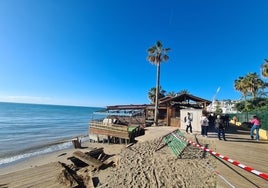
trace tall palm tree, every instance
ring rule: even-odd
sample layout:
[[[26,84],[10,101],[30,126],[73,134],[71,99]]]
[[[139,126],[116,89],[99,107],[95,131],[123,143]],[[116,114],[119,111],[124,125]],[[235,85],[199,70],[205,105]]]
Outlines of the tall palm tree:
[[[155,106],[154,123],[157,127],[158,123],[158,111],[159,95],[160,77],[160,64],[163,62],[168,60],[169,58],[167,54],[168,51],[170,51],[170,48],[163,48],[163,46],[161,42],[159,41],[157,41],[155,46],[150,47],[147,51],[148,54],[147,59],[149,61],[157,66],[156,81],[156,95]]]
[[[264,61],[264,64],[262,64],[261,69],[261,73],[263,77],[268,77],[268,59],[264,59],[265,63]]]

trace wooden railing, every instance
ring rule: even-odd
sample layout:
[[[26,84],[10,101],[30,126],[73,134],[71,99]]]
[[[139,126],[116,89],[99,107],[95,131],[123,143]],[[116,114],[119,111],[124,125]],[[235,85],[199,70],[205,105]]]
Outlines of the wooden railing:
[[[92,121],[91,120],[89,129],[90,134],[104,135],[121,138],[126,139],[130,139],[130,135],[131,136],[128,130],[128,126],[116,125],[118,124],[103,125],[103,123],[101,122],[96,121]]]

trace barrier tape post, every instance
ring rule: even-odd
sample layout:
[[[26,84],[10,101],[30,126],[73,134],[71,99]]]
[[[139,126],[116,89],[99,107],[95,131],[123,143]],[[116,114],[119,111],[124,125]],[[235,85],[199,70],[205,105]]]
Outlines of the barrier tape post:
[[[205,147],[201,145],[197,144],[196,143],[191,141],[180,135],[176,135],[179,137],[189,143],[196,147],[197,147],[205,151],[210,153],[215,156],[220,158],[231,163],[232,164],[241,168],[258,176],[268,181],[268,174],[261,172],[256,170],[251,167],[245,165],[241,163],[239,163],[239,162],[229,158],[230,157],[224,156]]]

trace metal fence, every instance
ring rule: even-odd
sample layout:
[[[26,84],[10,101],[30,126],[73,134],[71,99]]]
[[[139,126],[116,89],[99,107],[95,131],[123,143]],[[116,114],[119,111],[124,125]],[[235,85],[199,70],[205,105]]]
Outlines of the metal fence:
[[[237,117],[238,121],[242,123],[245,122],[249,122],[253,117],[255,114],[261,121],[261,129],[268,130],[268,111],[253,111],[249,112],[246,112],[234,114],[229,114],[231,120],[235,115]]]

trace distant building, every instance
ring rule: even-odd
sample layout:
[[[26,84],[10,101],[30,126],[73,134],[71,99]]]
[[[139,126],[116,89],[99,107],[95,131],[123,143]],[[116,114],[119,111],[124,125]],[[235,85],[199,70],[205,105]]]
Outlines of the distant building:
[[[237,113],[237,109],[235,108],[235,104],[239,102],[240,101],[234,100],[213,100],[211,104],[207,106],[207,111],[211,112],[215,112],[217,109],[221,109],[223,114],[228,114]]]

